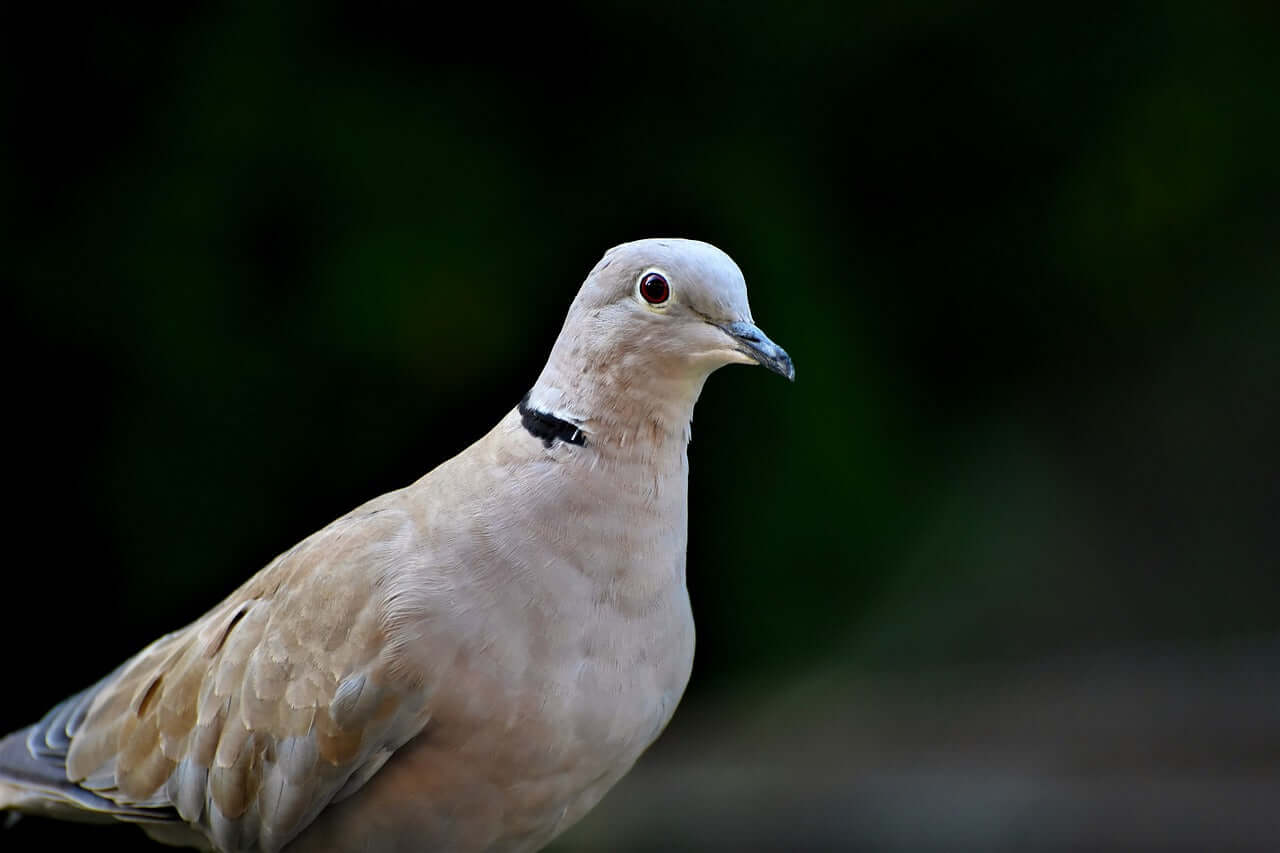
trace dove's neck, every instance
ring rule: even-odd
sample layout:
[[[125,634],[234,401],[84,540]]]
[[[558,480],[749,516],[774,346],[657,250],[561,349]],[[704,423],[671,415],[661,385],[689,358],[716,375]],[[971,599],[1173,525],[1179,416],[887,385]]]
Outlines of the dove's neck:
[[[675,452],[682,456],[688,443],[693,409],[705,381],[706,375],[665,374],[640,358],[621,353],[615,358],[594,363],[587,368],[561,362],[554,354],[528,395],[528,405],[536,411],[551,415],[581,429],[588,444],[604,457],[645,458],[652,461]]]
[[[637,374],[625,357],[597,362],[587,370],[553,357],[529,393],[527,407],[581,429],[582,446],[553,441],[549,450],[561,464],[556,467],[568,492],[548,501],[551,480],[542,480],[532,511],[537,518],[550,506],[562,515],[568,509],[589,521],[576,533],[578,545],[588,554],[614,554],[613,559],[586,561],[613,599],[636,612],[650,612],[656,601],[687,608],[684,586],[684,563],[687,538],[688,445],[692,412],[703,382],[657,377],[652,371]]]

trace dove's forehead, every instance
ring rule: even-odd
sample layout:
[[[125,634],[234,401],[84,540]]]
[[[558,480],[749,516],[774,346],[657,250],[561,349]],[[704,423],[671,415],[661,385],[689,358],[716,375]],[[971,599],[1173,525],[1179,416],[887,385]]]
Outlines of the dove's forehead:
[[[741,270],[728,254],[711,244],[695,240],[676,238],[650,238],[622,244],[607,250],[593,271],[593,276],[616,281],[627,286],[642,273],[652,270],[661,272],[669,278],[674,289],[704,309],[736,309],[737,313],[747,313],[745,280]]]

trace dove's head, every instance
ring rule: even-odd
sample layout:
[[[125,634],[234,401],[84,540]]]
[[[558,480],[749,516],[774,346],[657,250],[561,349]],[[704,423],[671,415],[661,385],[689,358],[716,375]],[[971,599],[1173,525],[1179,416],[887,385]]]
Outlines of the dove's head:
[[[683,239],[646,239],[620,245],[608,251],[588,276],[572,306],[562,335],[578,333],[577,347],[585,355],[640,360],[665,374],[702,377],[728,363],[759,364],[792,380],[795,372],[789,356],[763,333],[752,320],[743,273],[728,255],[708,243]]]
[[[752,320],[743,273],[728,255],[708,243],[684,239],[644,239],[611,248],[589,274],[572,305],[547,367],[534,390],[535,403],[558,408],[582,421],[602,418],[601,407],[665,412],[673,419],[687,421],[706,377],[717,368],[732,363],[756,364],[794,380],[794,367],[787,353],[768,338]]]

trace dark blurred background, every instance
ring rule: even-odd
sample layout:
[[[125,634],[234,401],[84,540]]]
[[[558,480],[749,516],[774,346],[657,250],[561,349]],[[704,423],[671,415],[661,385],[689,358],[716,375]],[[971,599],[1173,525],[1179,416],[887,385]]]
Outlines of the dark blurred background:
[[[157,636],[196,617],[279,551],[366,498],[409,482],[483,433],[532,384],[580,280],[609,245],[642,236],[695,236],[725,248],[746,272],[757,321],[796,358],[794,387],[758,370],[728,368],[707,384],[694,427],[689,575],[700,639],[692,685],[666,736],[557,850],[842,849],[859,850],[1280,849],[1280,202],[1280,8],[1272,4],[1122,4],[1057,10],[1020,3],[768,4],[405,7],[294,2],[126,14],[114,8],[5,13],[0,260],[13,310],[6,345],[8,527],[0,641],[7,651],[0,730],[23,726]],[[138,831],[85,829],[26,820],[0,840],[6,852],[70,844],[142,846]]]

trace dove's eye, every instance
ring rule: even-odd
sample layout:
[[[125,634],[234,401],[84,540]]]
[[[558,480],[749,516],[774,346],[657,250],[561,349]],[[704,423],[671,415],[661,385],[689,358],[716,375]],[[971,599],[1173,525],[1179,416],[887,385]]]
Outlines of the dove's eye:
[[[670,288],[668,282],[660,273],[650,272],[643,276],[639,284],[639,292],[647,303],[654,305],[658,305],[667,301],[670,294]]]

